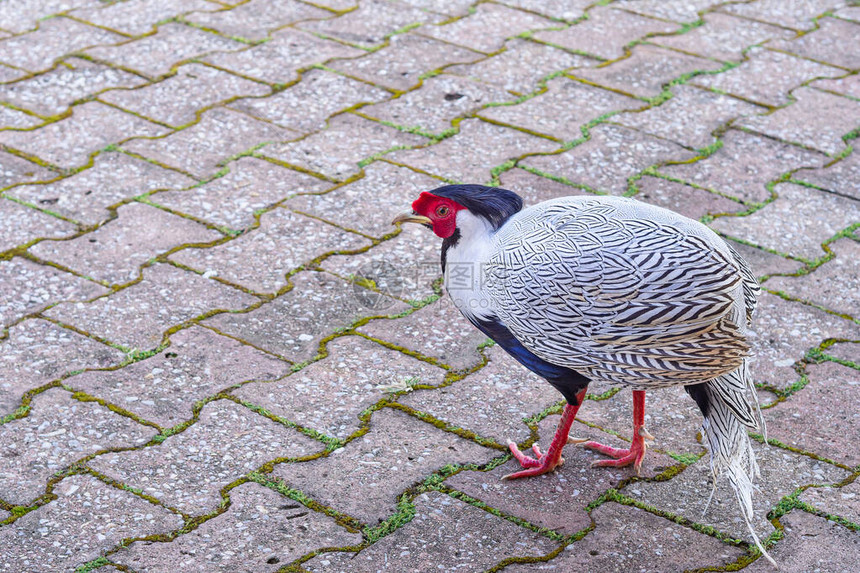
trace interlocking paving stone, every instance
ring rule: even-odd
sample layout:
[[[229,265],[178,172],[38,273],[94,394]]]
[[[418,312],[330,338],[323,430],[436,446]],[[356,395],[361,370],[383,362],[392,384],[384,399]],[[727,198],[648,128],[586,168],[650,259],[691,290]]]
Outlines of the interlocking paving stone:
[[[189,248],[172,255],[170,259],[188,267],[207,272],[215,271],[217,277],[260,293],[274,293],[287,285],[286,275],[308,261],[331,251],[348,252],[370,246],[370,241],[360,236],[283,208],[277,208],[262,215],[259,228],[249,230],[241,236],[218,246],[206,248]]]
[[[564,76],[547,81],[547,92],[518,104],[493,107],[481,111],[479,116],[552,136],[565,141],[570,141],[583,137],[581,126],[611,112],[626,110],[637,110],[646,107],[645,103],[614,92],[572,80]],[[557,109],[569,106],[574,100],[577,104],[563,114],[558,114]]]
[[[805,0],[797,2],[785,2],[781,0],[759,0],[748,4],[728,4],[720,7],[719,10],[728,12],[754,19],[800,30],[808,30],[814,28],[814,18],[843,4],[840,0]]]
[[[234,52],[245,47],[245,44],[189,26],[173,22],[159,25],[157,33],[135,41],[127,42],[118,46],[90,48],[85,53],[96,60],[130,69],[142,74],[152,79],[167,74],[179,62],[206,55],[212,52]]]
[[[88,225],[102,223],[112,215],[107,208],[132,197],[160,189],[174,189],[192,186],[194,180],[175,171],[171,171],[120,152],[104,152],[95,156],[93,166],[75,174],[51,183],[19,186],[5,193],[9,196],[40,205],[64,216]]]
[[[505,0],[499,3],[509,6],[537,13],[550,18],[570,22],[582,16],[587,8],[595,3],[590,0]]]
[[[759,299],[758,306],[753,318],[751,341],[755,358],[752,368],[756,381],[769,383],[779,388],[784,388],[798,381],[799,376],[792,367],[797,362],[801,360],[806,352],[829,338],[860,339],[860,327],[849,320],[832,315],[808,305],[797,302],[787,301],[775,295],[764,293]]]
[[[286,83],[296,80],[299,76],[296,70],[323,63],[335,57],[353,57],[365,54],[363,50],[320,38],[312,34],[291,28],[286,28],[272,34],[269,41],[242,51],[210,55],[202,60],[214,65],[245,76],[271,83]]]
[[[25,77],[29,74],[27,72],[19,68],[14,68],[10,66],[0,63],[0,82],[11,82]]]
[[[725,61],[740,61],[744,59],[744,52],[746,48],[769,40],[792,37],[796,35],[786,29],[763,23],[736,17],[718,12],[705,14],[705,24],[681,35],[649,38],[650,42],[689,53]],[[767,45],[772,48],[775,42],[771,41]]]
[[[856,466],[860,461],[855,445],[860,436],[860,415],[855,409],[844,406],[857,400],[860,393],[860,373],[856,370],[831,361],[807,366],[809,381],[806,386],[783,402],[766,411],[769,438],[778,440],[792,447],[813,452],[824,457],[849,466]],[[834,420],[832,425],[815,424],[811,420]]]
[[[512,95],[498,88],[449,74],[441,75],[425,79],[420,89],[412,91],[392,100],[362,108],[360,113],[381,120],[408,127],[417,127],[427,132],[438,134],[452,128],[452,120],[472,113],[492,102],[512,101]]]
[[[0,150],[0,189],[4,189],[17,184],[26,183],[34,181],[55,179],[58,175],[57,174],[44,168],[39,165]]]
[[[243,157],[227,164],[229,173],[200,186],[183,190],[160,192],[149,197],[150,201],[176,211],[190,215],[214,224],[237,230],[246,229],[255,223],[255,212],[269,207],[296,193],[303,192],[320,192],[333,185],[302,173],[285,168],[255,157]]]
[[[661,93],[665,84],[686,74],[697,72],[714,71],[722,67],[718,62],[676,52],[657,46],[644,44],[633,47],[631,56],[606,67],[594,69],[580,69],[573,72],[577,76],[597,84],[622,91],[640,97],[656,97]]]
[[[394,514],[399,495],[408,487],[447,464],[464,463],[485,463],[497,455],[498,451],[486,448],[418,420],[402,412],[385,408],[373,414],[370,429],[366,434],[326,457],[305,462],[280,464],[275,467],[273,475],[284,480],[287,485],[303,492],[316,501],[373,526]]]
[[[84,372],[66,381],[67,385],[75,391],[82,391],[132,412],[142,419],[155,423],[164,428],[174,426],[192,417],[192,407],[196,401],[204,399],[238,383],[250,380],[273,380],[289,372],[290,365],[256,349],[198,326],[194,326],[171,335],[170,346],[154,356],[117,370]]]
[[[411,225],[405,225],[397,237],[387,240],[363,253],[345,256],[334,255],[328,258],[320,265],[323,269],[346,279],[359,276],[375,281],[377,288],[393,297],[408,301],[422,301],[435,294],[433,283],[441,277],[440,254],[440,243],[437,237],[427,229]],[[377,298],[380,309],[387,308],[395,302],[381,298]]]
[[[4,251],[29,242],[41,237],[48,238],[57,238],[74,234],[76,228],[73,224],[35,209],[4,198],[0,197],[0,251]]]
[[[311,70],[303,74],[301,82],[285,90],[264,98],[249,98],[234,102],[230,106],[254,116],[300,132],[307,133],[325,128],[328,118],[335,113],[362,103],[373,103],[387,99],[392,95],[387,91],[353,79],[323,70]],[[324,92],[325,98],[317,97]]]
[[[574,184],[586,185],[593,189],[617,195],[624,194],[628,188],[628,179],[648,167],[661,162],[672,160],[684,161],[694,156],[691,152],[674,143],[652,137],[622,126],[612,125],[598,125],[590,130],[590,139],[568,151],[553,155],[529,157],[519,162],[521,166],[535,169],[553,176],[562,177]]]
[[[216,10],[220,5],[200,0],[129,0],[106,5],[99,3],[95,3],[97,7],[75,10],[70,14],[77,18],[130,35],[139,36],[147,33],[154,29],[158,24],[168,19],[193,10]],[[157,27],[162,28],[164,23]]]
[[[295,0],[291,0],[269,3],[262,0],[252,0],[228,10],[207,10],[204,6],[203,11],[194,12],[185,16],[185,20],[206,28],[214,29],[225,35],[258,41],[267,38],[272,31],[290,24],[304,20],[332,17],[331,12]]]
[[[3,106],[0,106],[0,129],[11,128],[29,128],[44,122],[39,118],[21,111]]]
[[[846,123],[845,118],[857,117],[860,112],[860,102],[836,95],[805,87],[801,87],[791,93],[797,101],[771,114],[745,118],[738,124],[768,136],[803,145],[831,154],[837,154],[847,146],[842,137],[852,131],[854,124]]]
[[[12,504],[27,505],[45,491],[47,480],[56,472],[83,457],[104,449],[139,446],[149,441],[157,432],[154,428],[142,425],[129,418],[121,416],[94,402],[81,402],[73,399],[70,393],[60,388],[53,388],[33,397],[28,416],[0,425],[0,488],[0,498]]]
[[[121,345],[142,350],[155,348],[161,341],[164,330],[215,309],[237,310],[258,302],[256,298],[190,272],[183,271],[167,264],[158,264],[142,270],[143,280],[108,297],[100,298],[89,303],[64,303],[51,308],[46,314],[64,323],[72,325]]]
[[[856,568],[856,556],[860,539],[857,531],[846,528],[824,518],[798,510],[795,510],[780,519],[785,528],[785,535],[770,552],[781,568],[793,571],[826,571],[836,573],[849,573]],[[753,573],[760,573],[773,570],[772,566],[763,559],[759,559],[744,570]]]
[[[842,75],[842,70],[779,52],[757,47],[750,50],[747,55],[748,59],[735,68],[716,75],[703,75],[692,79],[691,83],[707,87],[767,105],[778,106],[788,104],[793,101],[789,95],[789,91],[810,80],[820,77],[833,77]]]
[[[139,277],[140,266],[157,255],[186,243],[204,243],[221,239],[222,235],[197,223],[145,204],[134,202],[117,208],[118,217],[95,230],[72,240],[62,241],[43,241],[30,248],[29,252],[40,259],[56,263],[108,284],[124,284]]]
[[[396,147],[409,147],[423,145],[429,143],[429,139],[403,131],[348,113],[332,118],[327,128],[308,137],[287,143],[268,145],[259,151],[261,155],[282,161],[290,165],[298,166],[337,179],[344,179],[359,171],[359,162]]]
[[[421,192],[430,190],[440,186],[442,182],[407,168],[393,165],[383,161],[372,163],[366,167],[362,178],[331,190],[323,194],[303,195],[289,200],[286,205],[291,209],[330,221],[338,225],[378,238],[396,231],[390,222],[397,213],[409,208]],[[378,194],[379,189],[387,189],[386,193]]]
[[[447,68],[445,72],[464,76],[497,86],[518,94],[525,94],[535,90],[540,80],[551,74],[570,69],[597,65],[597,60],[538,43],[515,38],[505,42],[505,51],[494,57],[485,59],[473,64],[457,65]]]
[[[57,499],[21,517],[12,524],[0,529],[0,550],[4,556],[4,571],[72,571],[86,563],[94,560],[125,539],[165,533],[180,527],[184,522],[180,516],[124,490],[110,486],[89,475],[73,475],[62,480],[55,488]],[[94,520],[95,515],[106,517]]]
[[[293,289],[273,301],[245,314],[221,314],[205,321],[206,325],[296,362],[313,358],[317,352],[320,340],[366,316],[377,316],[381,311],[364,305],[359,295],[365,290],[324,272],[302,272],[290,278]],[[384,313],[399,313],[407,308],[405,304],[397,303],[391,307],[384,309]]]
[[[695,148],[703,148],[715,142],[715,131],[739,119],[766,112],[765,108],[753,105],[728,96],[718,94],[687,85],[672,87],[673,97],[660,105],[639,112],[625,113],[612,117],[610,121],[615,122]]]
[[[502,477],[522,469],[517,461],[510,461],[488,472],[464,471],[446,480],[445,484],[483,502],[492,507],[540,526],[570,535],[582,530],[592,523],[585,508],[607,490],[635,472],[630,468],[592,468],[590,463],[606,457],[577,446],[569,445],[563,451],[565,463],[550,473],[537,477],[506,481]],[[615,447],[629,447],[629,443],[602,432],[577,423],[571,429],[571,436],[594,439]],[[643,460],[642,475],[651,478],[675,463],[671,459],[650,451]],[[541,438],[537,443],[545,450],[557,427],[559,416],[553,415],[541,421],[538,427]],[[592,403],[587,401],[583,408],[591,407]]]
[[[245,407],[228,400],[218,400],[203,407],[198,421],[182,432],[166,438],[162,443],[139,450],[104,454],[87,463],[91,468],[123,483],[138,488],[168,505],[190,514],[199,515],[215,511],[221,502],[220,489],[270,460],[281,457],[293,458],[317,453],[323,451],[323,444],[300,433],[296,430],[257,414]]]
[[[507,38],[513,37],[527,31],[533,31],[558,26],[556,23],[532,13],[516,10],[502,5],[489,3],[476,5],[476,11],[468,16],[446,24],[422,27],[420,33],[485,53],[495,52],[503,47]]]
[[[728,239],[725,240],[748,262],[755,276],[760,278],[765,275],[770,275],[779,273],[792,274],[800,270],[803,264],[798,261],[783,257],[749,245]]]
[[[305,30],[364,47],[372,47],[383,43],[386,38],[408,27],[442,21],[446,19],[444,16],[398,3],[394,3],[381,0],[365,0],[359,4],[358,9],[336,18],[322,19],[303,23],[298,26]]]
[[[123,145],[124,149],[173,167],[177,167],[199,178],[212,175],[217,172],[218,167],[233,156],[269,141],[289,140],[297,135],[293,132],[255,119],[243,113],[223,108],[215,108],[204,113],[199,122],[192,126],[171,134],[165,138],[133,141]]]
[[[813,81],[808,85],[823,90],[833,92],[843,95],[847,95],[856,99],[860,99],[860,74],[855,74],[836,79],[824,79]]]
[[[66,0],[21,0],[14,3],[6,3],[0,4],[0,19],[3,29],[14,34],[23,33],[36,28],[42,19],[74,8],[99,5],[98,0],[77,0],[73,2]]]
[[[712,475],[709,461],[710,453],[669,481],[648,483],[641,482],[625,486],[620,492],[641,502],[684,517],[694,522],[710,526],[737,539],[752,540],[742,516],[736,495],[725,477],[717,479],[717,488],[707,512],[702,514],[713,491]],[[827,485],[838,483],[850,475],[848,471],[815,459],[773,446],[765,446],[753,441],[753,447],[762,477],[753,482],[760,488],[753,493],[753,526],[758,536],[763,538],[772,532],[774,528],[765,516],[783,497],[792,493],[800,486],[812,484]],[[770,421],[772,410],[766,410],[765,419]]]
[[[236,571],[275,572],[284,565],[308,553],[311,548],[353,546],[362,543],[361,534],[348,532],[330,517],[313,511],[259,484],[248,483],[239,486],[229,492],[231,504],[227,512],[205,522],[192,531],[184,534],[168,543],[139,541],[111,556],[111,560],[128,566],[139,572],[179,568],[186,572]]]
[[[419,84],[421,75],[453,64],[473,62],[484,57],[477,52],[413,33],[392,36],[387,47],[360,58],[335,60],[328,65],[332,68],[383,87],[405,91]]]
[[[807,503],[822,511],[842,517],[856,523],[860,520],[860,482],[855,480],[851,484],[838,488],[809,488],[799,495],[800,501]]]
[[[0,61],[33,72],[37,72],[49,69],[55,61],[64,55],[90,46],[115,44],[124,40],[123,36],[67,18],[59,17],[41,21],[37,30],[0,41]]]
[[[818,21],[819,29],[794,39],[771,43],[771,47],[793,53],[812,60],[820,61],[850,69],[857,68],[860,57],[860,50],[857,49],[855,40],[860,30],[858,24],[835,18],[823,18]]]
[[[21,398],[25,392],[39,387],[74,371],[89,368],[104,368],[122,363],[124,353],[41,319],[33,319],[24,321],[10,328],[7,338],[0,341],[0,363],[3,367],[0,371],[0,417],[10,414],[21,405]]]
[[[107,293],[106,288],[94,282],[84,279],[45,265],[38,265],[26,259],[16,257],[6,261],[0,261],[0,274],[4,287],[4,295],[0,302],[0,320],[4,324],[8,324],[28,314],[38,312],[50,305],[58,302],[72,300],[86,300]]]
[[[435,12],[452,16],[463,16],[467,14],[470,7],[474,4],[473,0],[400,0],[400,3]],[[357,0],[338,0],[346,7],[350,2],[357,3]],[[326,0],[327,6],[331,7],[336,0]],[[318,1],[317,4],[322,4]]]
[[[519,168],[515,168],[504,172],[500,176],[501,187],[515,192],[522,197],[526,206],[534,205],[540,202],[556,198],[584,194],[582,190],[532,173]]]
[[[860,200],[860,186],[856,185],[860,178],[860,153],[855,152],[827,166],[816,169],[802,169],[793,174],[794,179],[808,182],[832,192],[850,196]]]
[[[375,572],[386,571],[424,571],[437,570],[465,572],[485,571],[505,559],[513,557],[539,557],[552,551],[557,545],[549,539],[461,501],[438,492],[420,494],[415,500],[416,514],[411,522],[398,531],[358,554],[342,553],[326,553],[302,565],[311,572],[340,571]],[[457,547],[457,552],[452,551],[450,547]]]
[[[761,203],[770,197],[766,184],[799,167],[820,167],[828,160],[824,155],[786,144],[768,138],[738,130],[730,129],[720,139],[722,146],[711,155],[693,162],[658,167],[660,173],[748,201]]]
[[[352,9],[357,8],[359,3],[358,0],[317,0],[314,4],[336,12],[346,12]],[[229,4],[237,1],[235,0],[229,0]],[[416,1],[420,2],[423,0],[418,0]],[[227,4],[228,2],[222,2]]]
[[[855,317],[860,317],[860,302],[854,294],[860,292],[860,244],[847,238],[831,244],[830,247],[836,256],[810,274],[797,277],[775,277],[767,281],[765,287],[771,290],[782,291],[792,297],[799,298],[833,311]]]
[[[716,230],[732,237],[742,239],[761,246],[809,260],[817,259],[825,254],[820,245],[840,231],[857,222],[860,217],[860,203],[847,198],[790,183],[783,183],[774,187],[778,197],[773,201],[754,213],[744,217],[724,217],[716,220],[710,225]]]
[[[682,22],[693,22],[699,19],[699,14],[717,5],[722,4],[721,0],[689,0],[682,2],[666,2],[662,0],[618,0],[615,4],[623,9],[653,17]]]
[[[608,60],[619,58],[624,55],[625,46],[648,35],[675,32],[681,27],[677,24],[645,17],[611,7],[600,6],[589,10],[587,19],[562,30],[537,32],[534,37],[539,40],[568,49],[593,55]]]
[[[386,319],[374,320],[357,330],[362,333],[436,359],[456,369],[468,369],[476,366],[482,361],[476,348],[487,340],[485,335],[473,327],[459,312],[449,298],[446,297],[403,318],[394,320]]]
[[[74,168],[83,167],[91,154],[107,146],[136,137],[156,137],[170,131],[166,128],[98,102],[89,102],[75,107],[71,116],[30,131],[0,131],[0,143],[10,147],[38,157],[61,168]]]
[[[480,183],[489,181],[492,176],[491,170],[510,160],[514,160],[528,153],[552,151],[561,147],[559,143],[509,128],[492,124],[478,119],[466,119],[459,124],[459,133],[436,144],[415,150],[397,151],[387,156],[390,160],[423,170],[451,181]]]
[[[419,390],[397,399],[402,403],[452,425],[472,431],[482,437],[492,439],[500,444],[505,444],[509,438],[522,443],[531,433],[522,420],[531,417],[562,400],[562,395],[543,379],[521,367],[497,345],[485,352],[490,362],[480,370],[440,390],[426,391]],[[485,398],[493,395],[493,399],[489,404]]]
[[[609,571],[634,570],[645,567],[654,571],[677,571],[695,569],[708,565],[715,567],[728,565],[745,554],[742,550],[638,508],[610,502],[601,505],[592,512],[596,528],[580,541],[568,546],[561,555],[545,563],[519,564],[506,568],[513,573],[523,573],[539,571]]]
[[[860,6],[849,5],[844,7],[834,10],[834,14],[838,17],[856,22],[860,22]]]
[[[266,86],[205,65],[197,64],[188,64],[179,68],[175,76],[136,90],[113,90],[100,95],[99,99],[148,118],[175,127],[193,123],[201,110],[222,101],[245,95],[254,96],[262,96],[270,93],[270,89]]]
[[[703,217],[723,213],[735,213],[746,210],[744,206],[736,202],[716,194],[701,190],[697,188],[656,177],[646,176],[635,183],[639,191],[634,197],[638,200],[672,210],[693,219],[699,220]]]
[[[20,81],[0,86],[0,99],[44,116],[51,116],[63,113],[76,101],[106,89],[115,88],[132,88],[147,83],[144,79],[133,74],[79,58],[68,58],[48,72],[27,78]]]
[[[300,425],[343,440],[360,428],[359,414],[385,397],[386,387],[415,383],[437,385],[442,383],[446,371],[358,336],[346,336],[334,340],[327,345],[328,356],[283,379],[272,382],[247,384],[232,393],[240,399],[261,407],[275,415]]]
[[[840,360],[858,363],[858,351],[860,351],[860,347],[857,342],[843,342],[834,344],[826,349],[825,353]]]

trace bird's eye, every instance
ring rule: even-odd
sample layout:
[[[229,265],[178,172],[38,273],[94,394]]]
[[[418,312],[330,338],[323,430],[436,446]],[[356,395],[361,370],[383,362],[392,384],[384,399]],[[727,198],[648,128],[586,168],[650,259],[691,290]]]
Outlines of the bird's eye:
[[[449,208],[447,206],[443,205],[436,208],[435,212],[438,217],[443,217],[447,216],[449,212]]]

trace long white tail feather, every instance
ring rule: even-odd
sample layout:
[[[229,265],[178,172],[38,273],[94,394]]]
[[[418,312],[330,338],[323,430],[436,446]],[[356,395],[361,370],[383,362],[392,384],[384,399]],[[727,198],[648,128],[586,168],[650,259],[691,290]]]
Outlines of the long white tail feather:
[[[742,366],[733,372],[723,375],[707,386],[711,391],[719,395],[719,399],[730,409],[742,424],[753,430],[760,430],[763,422],[756,394],[746,359]],[[751,404],[748,396],[750,392],[754,396]]]
[[[745,415],[743,420],[738,416],[736,405],[742,401],[748,407],[742,411],[752,413],[746,397],[748,387],[754,389],[746,367],[738,370],[727,384],[723,376],[708,383],[705,387],[709,404],[709,411],[703,422],[703,432],[710,446],[712,475],[715,487],[717,477],[725,475],[736,494],[744,520],[756,545],[765,557],[776,567],[775,562],[764,548],[754,530],[752,522],[753,514],[752,496],[754,487],[753,480],[760,477],[751,442],[746,430],[747,421],[752,419],[754,428],[765,427],[757,401],[755,402],[759,423],[755,423],[755,419]],[[735,389],[739,378],[745,378],[743,390],[739,391]]]

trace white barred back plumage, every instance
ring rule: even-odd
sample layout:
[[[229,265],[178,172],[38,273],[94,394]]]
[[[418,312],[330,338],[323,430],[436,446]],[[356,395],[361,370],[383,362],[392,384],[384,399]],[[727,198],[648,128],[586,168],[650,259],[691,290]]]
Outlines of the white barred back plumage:
[[[586,376],[640,389],[705,382],[740,368],[750,350],[740,330],[743,323],[743,278],[730,250],[720,238],[698,223],[672,213],[628,199],[613,198],[571,197],[544,203],[515,215],[492,237],[494,248],[486,265],[484,290],[504,324],[533,352],[547,361],[583,372]]]

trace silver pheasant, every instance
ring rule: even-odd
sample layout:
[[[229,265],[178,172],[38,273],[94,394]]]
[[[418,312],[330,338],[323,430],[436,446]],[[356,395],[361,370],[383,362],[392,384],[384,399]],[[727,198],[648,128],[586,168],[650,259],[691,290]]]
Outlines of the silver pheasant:
[[[525,456],[512,441],[508,447],[524,469],[505,477],[511,479],[543,474],[562,464],[561,453],[590,381],[599,380],[634,389],[633,438],[629,449],[619,449],[588,441],[582,445],[612,457],[595,464],[618,467],[632,464],[638,473],[650,435],[644,427],[645,391],[681,384],[702,410],[714,477],[725,475],[737,494],[742,514],[756,544],[771,563],[752,526],[752,482],[759,472],[746,429],[765,432],[748,364],[750,352],[746,334],[760,288],[747,263],[728,244],[706,226],[671,211],[630,199],[600,196],[574,196],[543,202],[523,210],[522,198],[508,190],[477,185],[450,185],[420,194],[410,210],[398,216],[393,223],[413,222],[429,226],[442,240],[442,266],[449,295],[462,314],[521,363],[560,390],[567,402],[554,438],[545,453],[535,444],[533,457]]]

